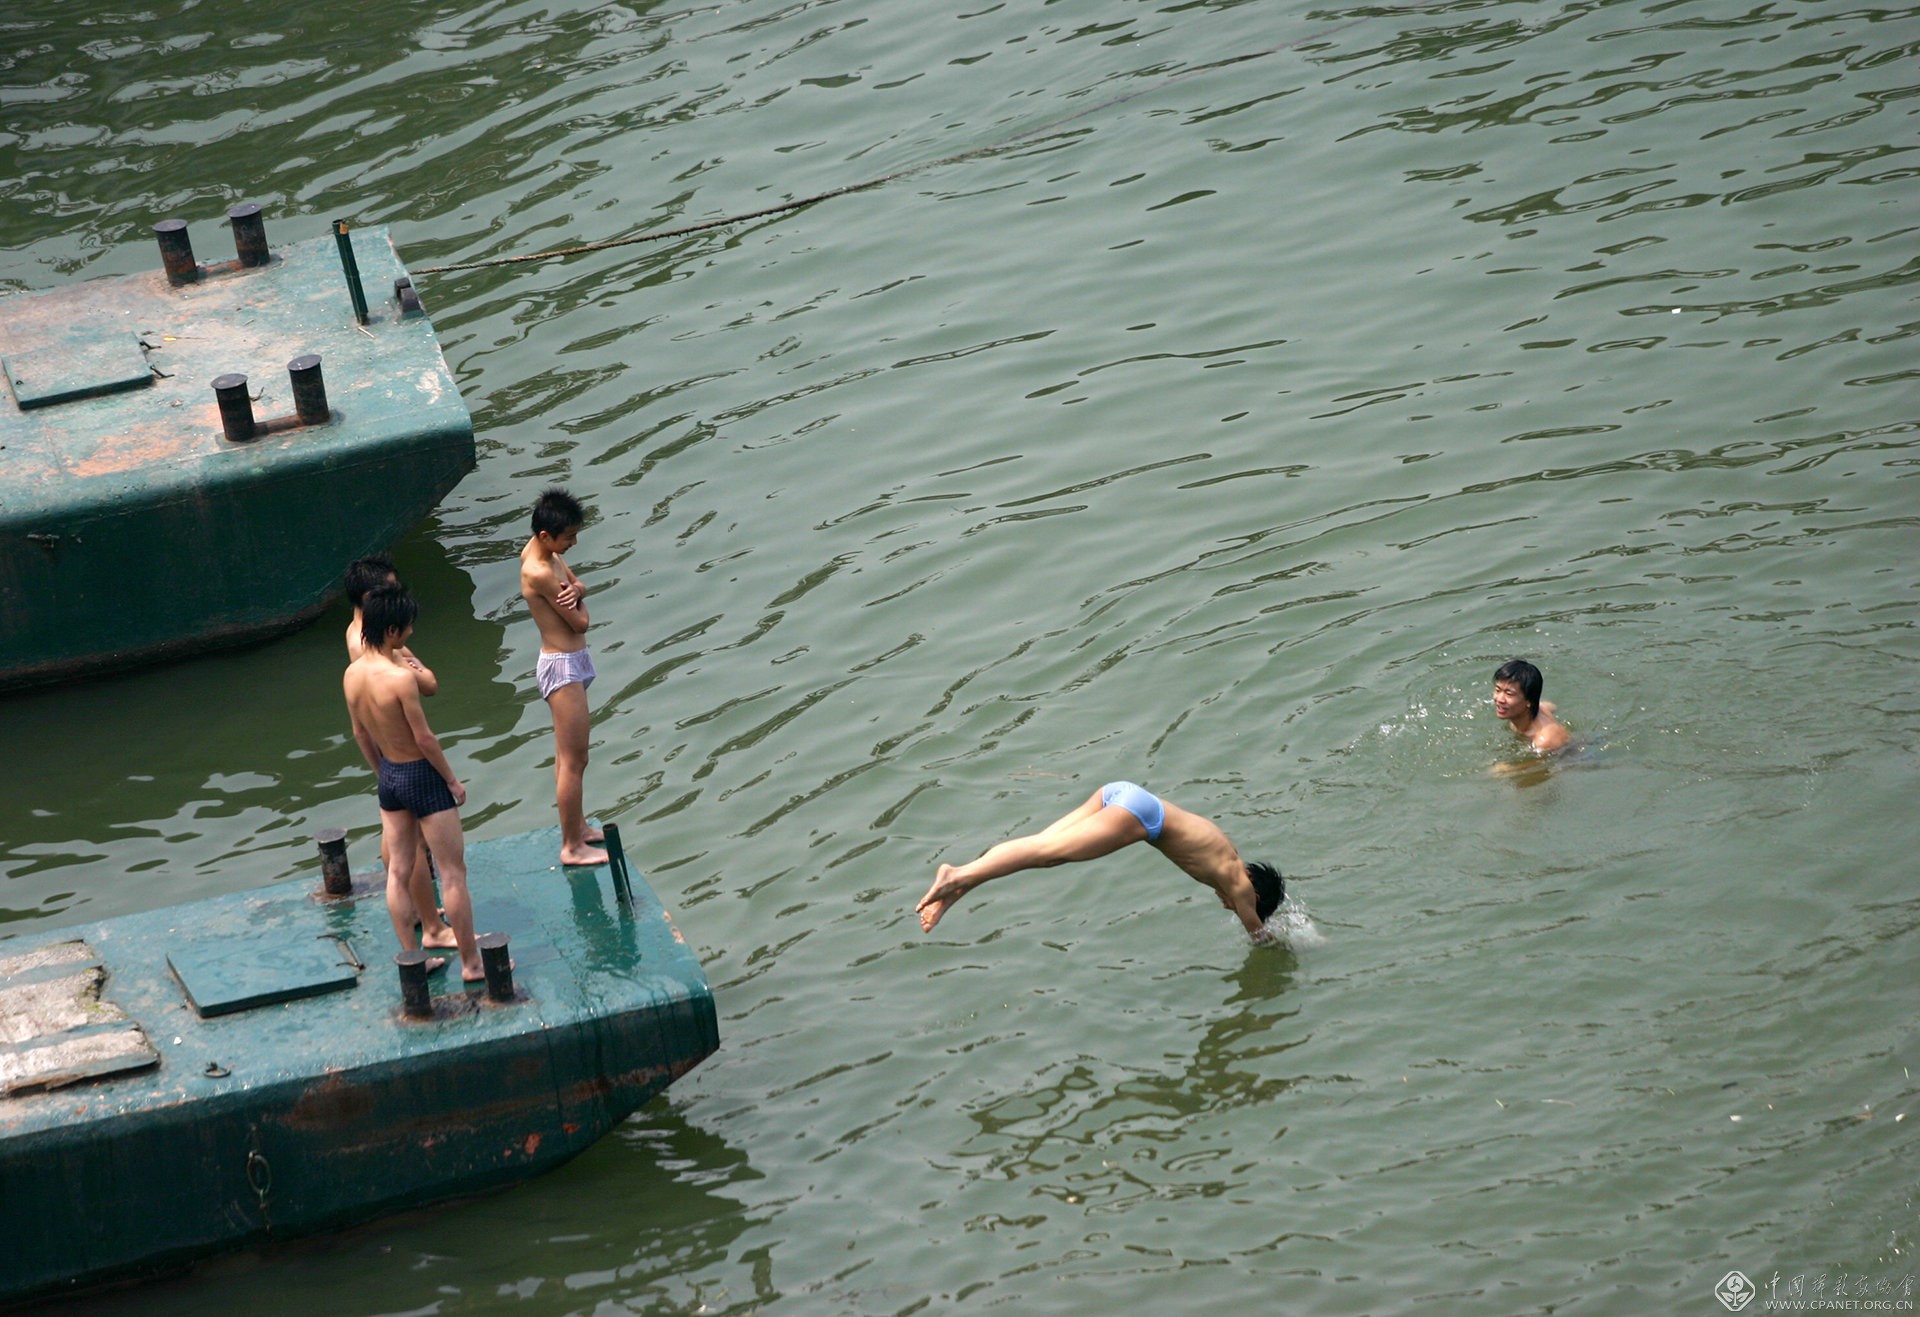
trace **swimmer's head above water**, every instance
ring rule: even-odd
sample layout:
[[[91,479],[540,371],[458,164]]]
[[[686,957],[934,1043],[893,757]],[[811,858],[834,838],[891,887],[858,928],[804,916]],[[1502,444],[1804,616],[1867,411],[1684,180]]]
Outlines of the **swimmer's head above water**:
[[[1543,678],[1539,669],[1527,660],[1516,659],[1508,662],[1496,670],[1493,679],[1496,690],[1496,704],[1499,704],[1499,688],[1504,684],[1509,685],[1508,697],[1516,694],[1527,702],[1530,716],[1538,716],[1541,697],[1543,690]],[[1509,714],[1501,713],[1500,717],[1507,718]]]
[[[1285,895],[1284,881],[1281,874],[1269,864],[1257,861],[1246,864],[1246,872],[1256,891],[1256,916],[1263,925],[1284,901]]]

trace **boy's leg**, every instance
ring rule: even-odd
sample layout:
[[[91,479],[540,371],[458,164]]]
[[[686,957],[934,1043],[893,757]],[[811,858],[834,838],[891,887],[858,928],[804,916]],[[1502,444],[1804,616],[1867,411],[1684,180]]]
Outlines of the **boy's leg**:
[[[422,947],[430,949],[453,949],[457,944],[454,935],[439,911],[434,888],[434,868],[424,834],[421,830],[409,887],[409,894],[420,926]]]
[[[1076,825],[1095,814],[1103,807],[1101,799],[1101,789],[1096,789],[1082,804],[1041,831],[1040,836],[1046,836]]]
[[[1118,806],[1100,807],[1097,792],[1091,799],[1092,811],[1085,805],[1040,833],[999,843],[968,864],[961,866],[941,865],[934,882],[917,905],[924,931],[930,931],[961,897],[981,883],[1019,871],[1097,858],[1147,838],[1145,825],[1130,812]]]
[[[382,851],[388,858],[386,869],[386,899],[390,917],[402,950],[416,950],[414,929],[415,921],[414,903],[409,890],[417,841],[420,835],[418,822],[409,811],[382,808]]]
[[[999,843],[976,860],[955,870],[972,885],[1023,870],[1098,858],[1147,837],[1145,825],[1129,811],[1116,805],[1094,810],[1063,826],[1051,827],[1044,832]]]
[[[438,864],[448,924],[454,936],[465,982],[476,982],[484,979],[484,968],[476,945],[470,894],[467,886],[463,830],[457,809],[444,809],[419,819],[419,826]]]
[[[555,753],[556,796],[561,828],[561,862],[568,865],[585,866],[607,863],[606,851],[588,843],[583,801],[583,778],[588,759],[590,723],[586,687],[577,681],[558,688],[547,697],[555,729]]]

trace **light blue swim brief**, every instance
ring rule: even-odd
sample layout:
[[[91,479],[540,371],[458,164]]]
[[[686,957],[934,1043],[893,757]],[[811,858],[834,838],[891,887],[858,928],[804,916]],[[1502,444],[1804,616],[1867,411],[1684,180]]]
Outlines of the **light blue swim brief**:
[[[537,660],[536,674],[539,691],[543,699],[549,697],[558,689],[577,682],[584,688],[590,686],[596,675],[588,650],[583,648],[572,652],[541,652]]]
[[[1159,798],[1132,782],[1117,781],[1104,785],[1100,794],[1103,807],[1118,806],[1133,814],[1145,826],[1148,841],[1157,841],[1161,834],[1165,818],[1164,807]]]

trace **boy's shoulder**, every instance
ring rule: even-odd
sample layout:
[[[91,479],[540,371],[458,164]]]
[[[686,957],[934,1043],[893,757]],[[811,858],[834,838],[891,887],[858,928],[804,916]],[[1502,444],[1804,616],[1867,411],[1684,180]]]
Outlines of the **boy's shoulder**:
[[[525,578],[553,574],[555,555],[545,549],[536,537],[530,539],[520,552],[521,576]]]
[[[398,689],[402,680],[411,685],[411,671],[376,649],[367,648],[348,666],[346,679],[350,684],[373,690]]]

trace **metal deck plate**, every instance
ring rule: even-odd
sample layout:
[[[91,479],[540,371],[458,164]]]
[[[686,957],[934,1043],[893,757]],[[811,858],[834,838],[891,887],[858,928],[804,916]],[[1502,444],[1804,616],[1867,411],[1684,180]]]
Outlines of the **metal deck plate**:
[[[168,953],[167,962],[190,1002],[202,1017],[210,1017],[349,988],[357,982],[358,969],[348,962],[340,944],[330,937],[316,936],[309,930],[251,932],[220,943],[175,948]]]
[[[152,385],[153,377],[138,335],[125,328],[78,325],[69,327],[53,345],[20,352],[7,352],[4,358],[5,373],[20,408],[26,409]]]

